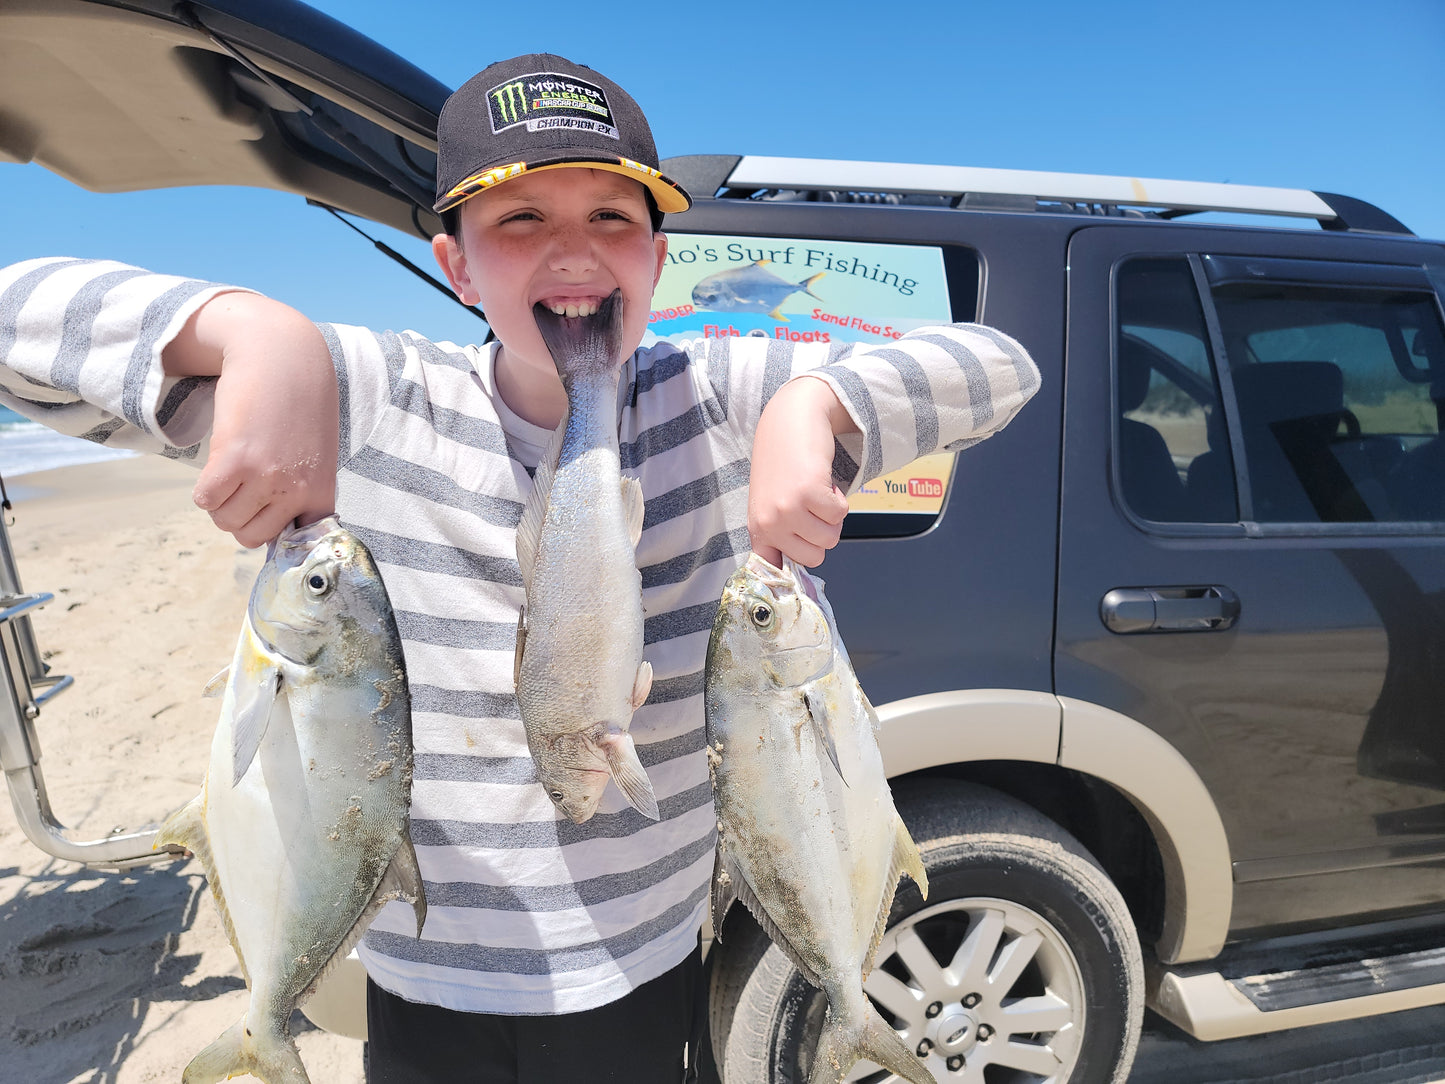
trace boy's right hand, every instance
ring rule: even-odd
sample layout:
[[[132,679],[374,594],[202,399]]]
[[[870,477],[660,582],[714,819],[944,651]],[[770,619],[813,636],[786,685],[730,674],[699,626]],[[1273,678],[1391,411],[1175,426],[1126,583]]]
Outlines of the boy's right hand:
[[[197,310],[163,352],[163,369],[170,376],[217,376],[210,454],[192,494],[196,505],[209,513],[215,524],[249,549],[270,541],[294,520],[307,524],[334,512],[339,414],[336,375],[325,341],[316,326],[289,306],[254,294],[235,292],[216,295]]]

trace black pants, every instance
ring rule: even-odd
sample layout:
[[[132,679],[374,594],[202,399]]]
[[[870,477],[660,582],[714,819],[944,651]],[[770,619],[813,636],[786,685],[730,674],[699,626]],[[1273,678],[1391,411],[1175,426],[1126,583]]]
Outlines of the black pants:
[[[641,1084],[682,1084],[696,1073],[699,1034],[707,1013],[700,954],[696,949],[682,964],[620,999],[597,1009],[557,1016],[514,1016],[468,1013],[406,1001],[367,981],[367,1084],[589,1084],[614,1081]]]

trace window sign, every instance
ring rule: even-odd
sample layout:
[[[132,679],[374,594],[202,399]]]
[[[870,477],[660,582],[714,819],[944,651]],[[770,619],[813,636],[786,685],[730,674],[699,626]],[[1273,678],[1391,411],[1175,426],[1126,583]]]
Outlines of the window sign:
[[[761,237],[668,233],[669,250],[653,303],[645,344],[659,338],[675,342],[699,338],[752,336],[795,343],[887,343],[918,327],[953,321],[942,251],[939,247]],[[939,513],[952,469],[951,452],[923,458],[896,472],[869,481],[850,500],[851,512]]]

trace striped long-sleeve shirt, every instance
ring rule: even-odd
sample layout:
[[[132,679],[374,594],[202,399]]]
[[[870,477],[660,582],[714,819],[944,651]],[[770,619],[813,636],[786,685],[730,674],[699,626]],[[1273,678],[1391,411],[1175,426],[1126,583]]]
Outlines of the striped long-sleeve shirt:
[[[764,405],[785,381],[806,371],[827,381],[862,431],[841,440],[834,470],[848,489],[930,452],[965,448],[1004,426],[1038,387],[1038,370],[1016,341],[978,324],[924,328],[887,345],[792,344],[752,337],[709,339],[639,349],[625,364],[617,402],[622,469],[642,483],[646,520],[638,548],[652,689],[630,727],[660,805],[661,820],[648,821],[610,786],[595,817],[580,826],[561,818],[535,778],[513,689],[514,637],[523,590],[515,553],[515,528],[548,433],[512,414],[495,389],[494,349],[432,342],[419,335],[321,324],[339,380],[341,411],[337,511],[343,523],[366,543],[383,574],[403,639],[412,700],[415,753],[411,827],[430,909],[422,940],[406,905],[390,904],[369,930],[359,951],[373,980],[407,999],[469,1011],[534,1014],[578,1011],[607,1003],[675,966],[692,950],[706,909],[716,831],[703,744],[702,672],[709,631],[724,581],[748,554],[747,488],[753,432]],[[0,403],[65,433],[203,462],[212,413],[213,380],[165,376],[160,353],[197,308],[225,287],[94,261],[38,260],[0,269]]]

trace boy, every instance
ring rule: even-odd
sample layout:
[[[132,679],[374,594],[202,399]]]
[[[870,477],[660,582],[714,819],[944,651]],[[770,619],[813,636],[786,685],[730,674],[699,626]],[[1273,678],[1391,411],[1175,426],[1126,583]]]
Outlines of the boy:
[[[365,937],[371,1081],[680,1081],[685,1045],[702,1010],[697,943],[712,865],[714,822],[703,744],[701,672],[721,585],[750,550],[815,566],[836,541],[847,506],[842,492],[935,449],[964,447],[1004,426],[1038,386],[1035,366],[1012,339],[973,325],[926,329],[878,349],[745,338],[638,349],[666,252],[660,213],[686,210],[689,196],[661,173],[648,124],[630,96],[596,72],[552,55],[529,55],[492,65],[451,96],[440,118],[437,205],[449,230],[432,247],[460,300],[481,304],[499,342],[482,348],[432,343],[419,336],[313,324],[283,305],[239,290],[80,261],[33,261],[0,272],[0,402],[72,434],[204,460],[194,500],[246,546],[270,540],[287,522],[337,512],[381,564],[406,647],[416,755],[411,826],[430,906],[423,940],[404,907],[385,910]],[[513,639],[522,598],[514,531],[538,457],[567,408],[561,382],[534,323],[532,305],[583,315],[616,288],[623,293],[626,352],[617,409],[623,469],[642,483],[647,518],[638,548],[653,691],[630,725],[662,811],[654,824],[610,787],[596,816],[580,826],[559,818],[534,777],[512,687]],[[519,86],[536,102],[553,94],[540,122],[507,89]]]

